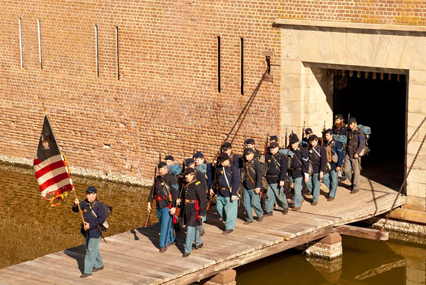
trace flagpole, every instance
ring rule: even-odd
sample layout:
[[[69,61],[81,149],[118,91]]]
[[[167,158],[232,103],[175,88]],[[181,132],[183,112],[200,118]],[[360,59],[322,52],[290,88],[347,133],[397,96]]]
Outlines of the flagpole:
[[[81,211],[80,203],[77,203],[77,204],[79,211],[83,224],[84,225],[86,223],[84,219],[82,209]],[[69,175],[71,176],[70,168],[67,160],[65,155],[61,152],[61,154],[64,158],[65,163],[67,167]],[[79,200],[76,194],[76,191],[74,187],[73,188],[72,193],[73,191],[74,195],[75,199]]]

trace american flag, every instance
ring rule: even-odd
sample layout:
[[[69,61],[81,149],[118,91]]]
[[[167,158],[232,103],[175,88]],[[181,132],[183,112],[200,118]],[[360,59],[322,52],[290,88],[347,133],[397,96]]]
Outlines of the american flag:
[[[40,138],[37,150],[36,158],[34,160],[34,167],[35,173],[40,189],[42,198],[50,201],[51,206],[58,206],[67,194],[67,191],[73,190],[73,184],[64,156],[63,156],[57,143],[47,115],[47,113],[44,119],[42,132]]]

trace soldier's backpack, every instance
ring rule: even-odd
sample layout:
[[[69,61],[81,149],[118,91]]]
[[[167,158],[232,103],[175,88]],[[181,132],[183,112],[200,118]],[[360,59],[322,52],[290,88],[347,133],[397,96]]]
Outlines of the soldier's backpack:
[[[106,218],[104,223],[101,226],[102,230],[106,232],[108,230],[109,226],[109,225],[106,219],[111,215],[113,208],[113,207],[104,203],[100,203],[100,201],[99,200],[95,200],[95,201],[92,206],[98,208],[101,204],[104,208]],[[90,209],[93,216],[95,216],[96,219],[97,217],[97,216],[92,207],[90,205]]]
[[[371,129],[370,127],[358,124],[357,127],[363,131],[365,135],[365,146],[363,150],[361,152],[359,156],[361,156],[361,157],[369,154],[370,150],[368,143],[368,141],[370,137],[371,133]]]
[[[346,135],[342,135],[334,134],[333,137],[336,141],[340,142],[343,146],[347,144],[347,137]]]
[[[338,159],[338,155],[332,149],[332,147],[336,144],[333,142],[326,147],[327,161],[328,163],[333,162],[333,163],[337,163]]]

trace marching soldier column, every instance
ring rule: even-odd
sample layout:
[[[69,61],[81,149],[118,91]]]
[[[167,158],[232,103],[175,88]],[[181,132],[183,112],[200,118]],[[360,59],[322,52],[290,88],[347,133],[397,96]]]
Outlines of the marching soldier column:
[[[287,138],[287,129],[284,147],[280,149],[277,136],[267,136],[264,153],[257,151],[254,139],[245,139],[242,159],[234,153],[231,143],[227,142],[222,144],[216,161],[208,164],[201,152],[195,152],[192,157],[184,160],[182,166],[174,161],[173,155],[166,156],[166,162],[158,163],[158,174],[155,179],[153,191],[150,196],[156,200],[157,214],[161,226],[159,244],[160,252],[165,252],[168,246],[175,243],[175,230],[186,229],[186,236],[183,257],[189,256],[193,248],[199,249],[204,246],[202,237],[205,233],[202,223],[206,221],[206,211],[214,201],[217,211],[223,223],[223,234],[227,235],[234,231],[238,212],[239,200],[244,203],[245,220],[244,225],[250,225],[254,222],[253,211],[261,223],[265,217],[272,216],[276,204],[280,207],[283,215],[287,214],[290,208],[295,211],[300,211],[306,195],[312,195],[311,206],[316,206],[319,200],[321,180],[329,190],[327,201],[331,202],[336,198],[340,172],[344,169],[343,179],[347,176],[351,185],[351,194],[358,193],[360,185],[361,157],[369,151],[363,126],[357,124],[357,120],[351,116],[348,121],[348,126],[344,124],[343,115],[335,115],[335,123],[332,129],[323,128],[321,139],[313,133],[312,129],[303,127],[301,141],[293,131]],[[148,210],[151,211],[152,205],[148,202]],[[181,186],[179,191],[178,181]],[[292,201],[286,197],[292,197]]]

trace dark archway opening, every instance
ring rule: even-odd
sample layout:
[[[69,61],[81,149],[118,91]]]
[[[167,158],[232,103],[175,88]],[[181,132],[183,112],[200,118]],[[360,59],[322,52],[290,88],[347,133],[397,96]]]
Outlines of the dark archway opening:
[[[362,175],[393,189],[398,189],[402,183],[405,172],[406,115],[407,108],[406,103],[407,94],[406,75],[372,73],[370,72],[354,72],[352,73],[339,71],[334,74],[333,109],[334,114],[343,114],[346,122],[348,114],[356,118],[359,124],[365,125],[371,127],[372,133],[368,142],[371,150],[370,154],[362,159]]]

